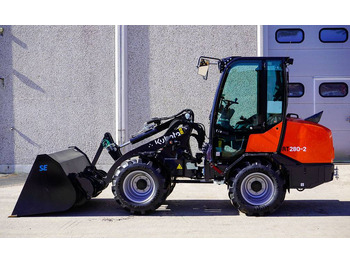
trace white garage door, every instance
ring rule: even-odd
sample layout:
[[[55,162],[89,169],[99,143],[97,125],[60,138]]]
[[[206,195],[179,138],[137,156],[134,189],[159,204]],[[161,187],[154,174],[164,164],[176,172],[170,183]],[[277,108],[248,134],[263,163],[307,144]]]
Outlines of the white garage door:
[[[294,64],[289,67],[290,73],[290,95],[288,109],[288,113],[297,113],[301,118],[305,118],[320,111],[324,111],[320,124],[321,124],[331,129],[333,134],[335,151],[335,160],[338,162],[350,162],[350,96],[349,92],[350,82],[350,42],[349,38],[350,26],[263,26],[263,56],[288,56],[294,58]]]

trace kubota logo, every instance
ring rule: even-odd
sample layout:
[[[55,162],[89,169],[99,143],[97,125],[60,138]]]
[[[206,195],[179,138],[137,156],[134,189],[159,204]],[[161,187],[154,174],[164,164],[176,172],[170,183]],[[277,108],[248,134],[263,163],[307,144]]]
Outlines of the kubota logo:
[[[165,136],[161,137],[163,138],[159,138],[155,140],[154,141],[156,145],[160,145],[164,144],[167,140],[167,137]],[[180,131],[176,132],[173,132],[172,135],[171,133],[169,137],[173,139],[175,139],[177,137],[181,136],[181,132],[182,131],[182,134],[185,132],[181,129],[181,131]]]
[[[47,169],[48,165],[40,165],[39,168],[39,172],[43,172],[48,170]]]

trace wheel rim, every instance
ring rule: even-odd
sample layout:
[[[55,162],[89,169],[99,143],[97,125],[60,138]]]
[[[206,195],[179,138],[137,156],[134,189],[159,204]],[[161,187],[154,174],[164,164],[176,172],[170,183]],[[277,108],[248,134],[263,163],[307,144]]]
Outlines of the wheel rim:
[[[270,177],[263,173],[257,173],[253,173],[246,176],[242,182],[241,186],[241,190],[242,196],[246,202],[252,205],[263,205],[269,203],[273,197],[275,193],[275,189],[274,184]]]
[[[123,186],[123,190],[126,197],[131,201],[138,204],[144,204],[148,203],[152,200],[154,196],[156,191],[156,187],[155,182],[152,176],[147,173],[148,172],[137,170],[139,171],[134,171],[127,175],[124,181]]]

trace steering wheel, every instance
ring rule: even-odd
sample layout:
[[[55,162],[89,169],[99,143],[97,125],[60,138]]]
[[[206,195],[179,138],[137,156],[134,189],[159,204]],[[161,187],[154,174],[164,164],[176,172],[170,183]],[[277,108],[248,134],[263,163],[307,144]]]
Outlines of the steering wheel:
[[[236,101],[238,100],[236,97],[234,101],[225,99],[221,100],[225,103],[225,108],[229,108],[232,104],[240,104]]]
[[[257,116],[256,114],[252,116],[248,118],[247,118],[243,116],[240,117],[240,120],[242,121],[238,121],[235,126],[234,129],[247,129],[251,127],[253,124],[254,126],[254,122],[257,121]]]

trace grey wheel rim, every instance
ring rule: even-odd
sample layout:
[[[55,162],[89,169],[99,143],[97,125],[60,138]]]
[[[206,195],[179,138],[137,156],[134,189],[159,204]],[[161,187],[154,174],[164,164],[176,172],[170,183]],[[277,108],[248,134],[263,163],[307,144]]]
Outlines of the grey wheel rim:
[[[275,189],[274,184],[270,177],[263,173],[258,172],[252,173],[246,176],[243,180],[241,186],[241,194],[245,201],[252,205],[264,205],[269,203],[272,199],[275,193]]]
[[[137,170],[129,173],[126,177],[123,183],[123,190],[126,197],[131,201],[138,204],[146,204],[152,201],[156,192],[156,185],[153,177],[146,172],[141,170]]]

